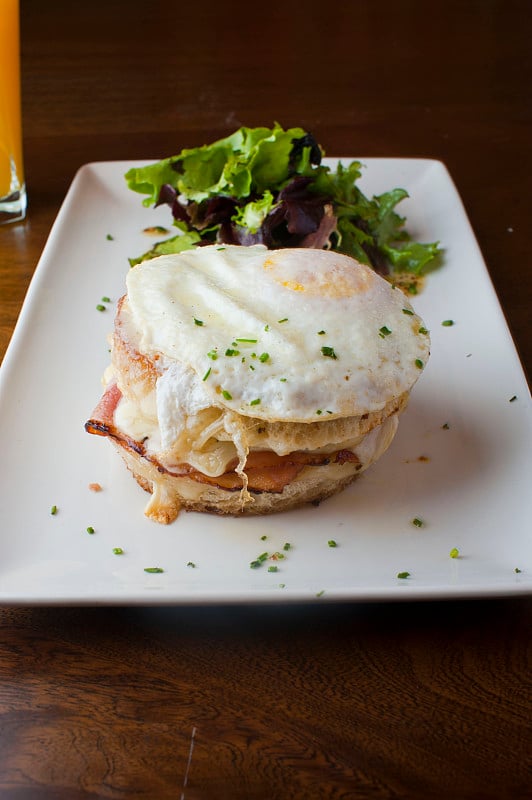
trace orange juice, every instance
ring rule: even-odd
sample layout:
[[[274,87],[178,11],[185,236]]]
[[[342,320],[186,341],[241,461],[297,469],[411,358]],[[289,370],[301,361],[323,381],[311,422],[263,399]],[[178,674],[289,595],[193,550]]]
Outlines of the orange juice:
[[[19,25],[19,0],[0,0],[0,199],[19,190],[23,183],[21,128],[20,78]]]

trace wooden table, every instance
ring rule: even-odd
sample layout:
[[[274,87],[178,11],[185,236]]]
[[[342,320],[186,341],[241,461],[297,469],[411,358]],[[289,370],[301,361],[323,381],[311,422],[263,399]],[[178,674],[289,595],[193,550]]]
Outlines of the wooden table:
[[[479,800],[532,797],[530,749],[530,640],[532,600],[516,599],[410,604],[189,608],[7,608],[0,610],[0,795],[3,800],[86,800],[104,798],[268,800],[275,798],[465,798]],[[530,326],[530,154],[531,18],[528,0],[393,0],[329,3],[284,1],[262,6],[241,2],[162,3],[133,0],[53,1],[22,0],[23,102],[29,213],[25,223],[0,228],[0,355],[5,350],[30,279],[56,213],[77,168],[87,161],[159,157],[224,136],[241,125],[300,125],[312,131],[330,155],[433,157],[445,161],[460,191],[528,374],[532,365]]]

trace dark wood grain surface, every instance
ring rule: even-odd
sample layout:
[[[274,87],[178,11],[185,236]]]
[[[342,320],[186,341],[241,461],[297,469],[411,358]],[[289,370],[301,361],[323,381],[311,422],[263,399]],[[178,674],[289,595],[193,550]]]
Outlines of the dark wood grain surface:
[[[468,602],[218,608],[0,608],[0,797],[16,800],[91,800],[95,798],[253,800],[280,798],[448,798],[488,800],[532,797],[530,645],[532,601],[527,598]],[[431,157],[444,160],[462,196],[528,375],[532,369],[530,228],[531,10],[528,0],[297,2],[290,0],[262,5],[240,2],[179,3],[114,0],[90,2],[21,0],[24,146],[30,209],[25,223],[0,228],[0,356],[6,350],[25,292],[58,209],[77,168],[87,161],[162,157],[230,133],[240,125],[300,125],[312,131],[330,155]]]

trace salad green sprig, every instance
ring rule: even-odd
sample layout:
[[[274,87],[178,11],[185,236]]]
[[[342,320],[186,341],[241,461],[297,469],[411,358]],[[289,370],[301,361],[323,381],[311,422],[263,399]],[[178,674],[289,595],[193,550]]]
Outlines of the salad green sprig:
[[[284,129],[276,122],[273,128],[254,128],[242,127],[231,135],[208,145],[182,150],[179,154],[142,167],[130,169],[125,176],[129,188],[145,196],[143,203],[147,206],[169,205],[178,234],[159,242],[140,257],[129,259],[132,266],[148,258],[178,252],[205,244],[263,244],[270,248],[295,247],[329,248],[351,256],[384,274],[407,273],[420,276],[441,252],[438,242],[420,243],[412,240],[405,226],[406,218],[397,213],[396,206],[409,195],[404,188],[396,188],[369,199],[357,184],[364,166],[358,160],[345,165],[341,161],[334,170],[322,163],[324,151],[311,134],[299,127]]]

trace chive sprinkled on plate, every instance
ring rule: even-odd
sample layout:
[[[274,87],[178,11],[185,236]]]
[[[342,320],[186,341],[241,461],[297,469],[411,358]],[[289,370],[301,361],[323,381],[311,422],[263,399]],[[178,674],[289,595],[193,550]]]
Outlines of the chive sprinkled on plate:
[[[288,318],[281,318],[283,319],[279,319],[278,322],[280,324],[284,323],[288,321]]]
[[[458,558],[459,554],[459,552],[458,548],[454,547],[450,550],[449,554],[450,558],[454,559]]]
[[[255,569],[261,566],[269,557],[269,553],[267,552],[263,552],[255,559],[251,562],[250,563],[250,568]]]
[[[52,505],[52,506],[50,510],[50,514],[52,515],[56,515],[58,511],[57,505]]]
[[[144,568],[144,572],[152,574],[159,574],[164,572],[164,569],[160,567],[146,567],[148,568]]]
[[[113,241],[114,239],[114,238],[111,234],[107,234],[106,237],[107,240],[109,241]]]
[[[112,551],[114,555],[120,555],[124,554],[124,552],[123,548],[119,547],[114,547]]]
[[[337,543],[334,539],[330,539],[329,541],[328,539],[328,546],[331,548],[335,548],[337,547]]]
[[[218,356],[217,350],[215,349],[211,349],[207,354],[207,355],[212,361],[217,360]]]
[[[225,356],[232,357],[234,357],[240,355],[240,351],[236,349],[228,348],[225,352]]]
[[[386,326],[382,326],[379,330],[379,334],[381,338],[385,338],[387,336],[391,335],[392,331]]]
[[[451,429],[450,428],[450,424],[447,422],[442,425],[442,429],[447,430]]]
[[[232,396],[229,391],[228,391],[224,389],[222,391],[222,396],[227,400],[232,400]]]
[[[403,314],[408,315],[414,315],[414,313],[411,309],[407,308],[403,308],[402,310]]]
[[[397,573],[397,578],[402,580],[406,579],[410,577],[410,573],[407,571],[404,571]]]
[[[337,356],[333,347],[329,346],[325,346],[321,347],[321,353],[322,353],[324,357],[328,357],[333,359],[336,360]]]
[[[197,326],[204,326],[204,322],[202,320],[195,318],[194,319],[194,324]]]
[[[287,542],[283,544],[283,550],[286,551],[290,550],[292,546],[291,543]]]
[[[268,353],[267,352],[263,352],[259,357],[260,362],[264,363],[268,361],[270,357]]]
[[[211,373],[211,368],[210,366],[204,375],[202,379],[202,381],[206,381]]]
[[[417,358],[416,357],[414,364],[415,362],[415,366],[419,369],[423,369],[424,365],[424,363],[421,359]]]
[[[412,523],[414,526],[419,528],[423,526],[424,524],[423,520],[421,518],[417,517],[416,517],[412,519]]]
[[[110,303],[111,301],[111,300],[108,296],[104,296],[101,298],[101,302],[104,303]]]
[[[317,332],[317,335],[325,335],[326,333],[326,331],[325,330],[321,330]]]
[[[278,566],[276,565],[272,565],[268,567],[268,572],[273,573],[278,572]]]
[[[86,532],[90,534],[94,534],[95,532],[95,530],[93,526],[89,526],[86,528]]]
[[[443,320],[441,324],[445,327],[450,327],[454,325],[454,320],[450,319],[445,319],[447,320]]]
[[[523,571],[520,568],[516,567],[514,568],[514,572],[515,574],[519,574]]]
[[[236,337],[235,342],[240,343],[257,343],[258,340],[257,339],[249,338],[237,338]]]
[[[106,306],[102,304],[97,304],[95,309],[101,312],[102,312],[106,310]]]
[[[261,403],[261,399],[259,398],[257,398],[249,402],[250,407],[251,406],[255,406],[260,404]]]
[[[191,561],[188,561],[186,566],[191,568],[195,568],[196,566],[195,562]]]
[[[509,402],[515,402],[517,399],[517,395],[513,395],[509,400]]]

